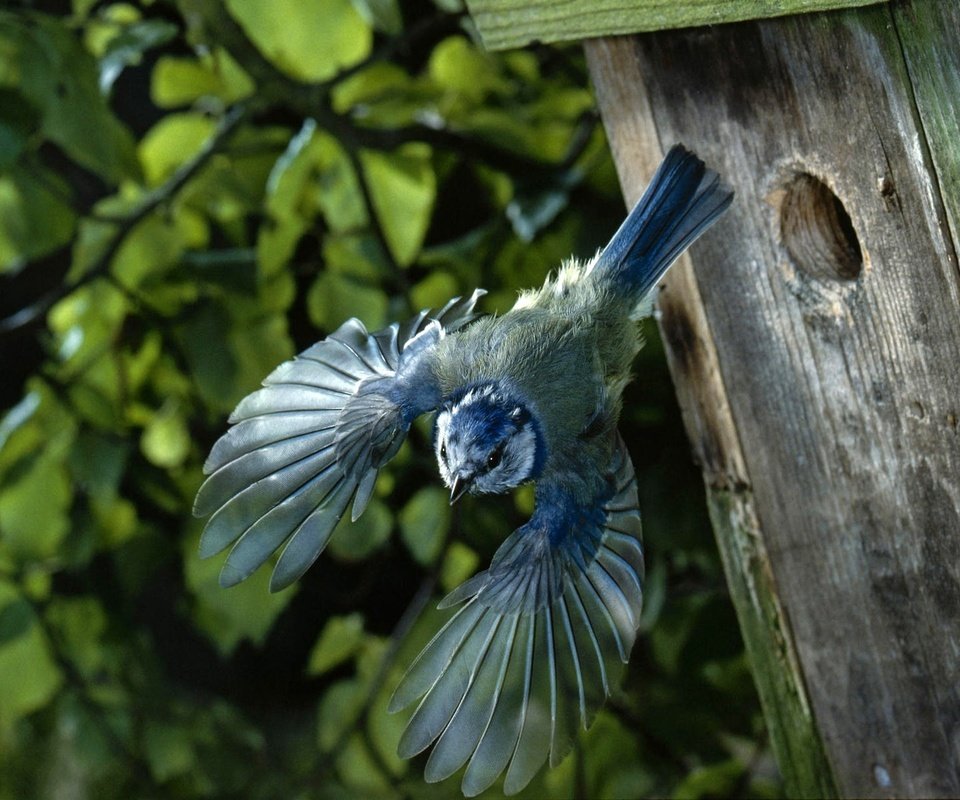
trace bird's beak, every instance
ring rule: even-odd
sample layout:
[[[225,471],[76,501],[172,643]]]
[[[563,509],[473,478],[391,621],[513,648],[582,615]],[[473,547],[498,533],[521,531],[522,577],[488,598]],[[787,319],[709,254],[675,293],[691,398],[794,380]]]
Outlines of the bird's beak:
[[[461,475],[455,476],[451,487],[450,498],[450,505],[453,505],[469,488],[472,482],[472,478],[466,478]]]

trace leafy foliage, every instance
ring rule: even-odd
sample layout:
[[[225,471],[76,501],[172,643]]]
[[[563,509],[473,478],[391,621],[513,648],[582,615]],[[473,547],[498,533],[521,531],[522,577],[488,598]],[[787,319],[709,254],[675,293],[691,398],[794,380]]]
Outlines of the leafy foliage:
[[[623,213],[612,166],[576,49],[537,49],[495,56],[480,50],[452,0],[231,0],[75,1],[56,13],[40,11],[30,1],[0,13],[0,398],[0,723],[0,797],[456,797],[457,779],[429,787],[419,768],[394,754],[405,719],[385,713],[392,686],[443,619],[435,599],[474,572],[531,509],[531,494],[464,502],[451,513],[437,484],[426,420],[380,478],[367,514],[335,535],[329,550],[297,586],[271,596],[265,569],[229,592],[217,587],[218,561],[196,557],[200,525],[189,515],[203,457],[224,427],[225,414],[277,364],[354,314],[372,328],[481,285],[491,290],[486,310],[508,309],[519,287],[535,285],[569,253],[592,254],[614,230]],[[759,709],[704,510],[698,476],[689,461],[655,329],[651,328],[622,424],[639,476],[649,563],[644,630],[625,685],[565,763],[533,781],[528,797],[771,796],[778,792]]]

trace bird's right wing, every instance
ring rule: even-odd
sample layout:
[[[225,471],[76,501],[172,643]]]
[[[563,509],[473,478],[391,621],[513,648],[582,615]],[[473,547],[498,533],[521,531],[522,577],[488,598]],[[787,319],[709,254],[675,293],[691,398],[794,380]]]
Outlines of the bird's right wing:
[[[413,663],[391,699],[390,710],[395,712],[422,698],[400,741],[399,754],[408,758],[435,743],[424,773],[428,781],[442,780],[467,763],[461,786],[467,797],[483,792],[506,768],[505,794],[520,792],[547,759],[555,766],[571,748],[578,727],[587,727],[615,684],[633,645],[641,611],[643,559],[635,474],[625,447],[619,440],[607,476],[608,490],[589,508],[572,506],[554,494],[539,495],[535,515],[500,546],[489,569],[468,580],[444,600],[441,607],[463,604]]]
[[[203,468],[207,477],[195,499],[194,514],[209,517],[200,541],[201,556],[207,557],[231,547],[219,580],[226,587],[245,579],[283,545],[271,579],[271,590],[281,589],[298,579],[321,553],[352,498],[354,520],[362,513],[371,496],[380,467],[397,452],[415,416],[438,407],[441,397],[432,369],[432,353],[441,337],[475,319],[474,306],[483,292],[479,290],[467,299],[454,298],[443,309],[423,311],[402,325],[396,323],[371,335],[357,319],[350,319],[328,337],[280,366],[264,380],[264,387],[244,398],[230,417],[232,427],[216,442]]]

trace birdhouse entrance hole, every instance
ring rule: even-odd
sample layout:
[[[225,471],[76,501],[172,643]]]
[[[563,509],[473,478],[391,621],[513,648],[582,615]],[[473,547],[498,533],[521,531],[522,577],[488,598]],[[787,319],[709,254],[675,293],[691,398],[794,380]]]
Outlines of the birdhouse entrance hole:
[[[811,276],[822,280],[855,281],[863,270],[863,258],[860,244],[850,217],[840,200],[824,182],[807,173],[800,173],[793,176],[785,186],[780,211],[780,223],[782,243],[798,267]]]

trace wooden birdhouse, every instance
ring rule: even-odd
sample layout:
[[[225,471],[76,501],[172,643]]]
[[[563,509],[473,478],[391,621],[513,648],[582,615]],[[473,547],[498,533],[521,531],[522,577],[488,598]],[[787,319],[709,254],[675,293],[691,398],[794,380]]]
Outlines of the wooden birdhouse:
[[[709,507],[788,796],[957,797],[960,793],[960,219],[960,1],[942,0],[879,3],[860,0],[616,0],[574,3],[521,0],[469,0],[469,10],[488,48],[509,48],[535,41],[582,40],[627,203],[635,202],[667,147],[681,141],[724,175],[737,194],[732,210],[669,274],[659,296],[659,321],[693,451],[703,471]]]

